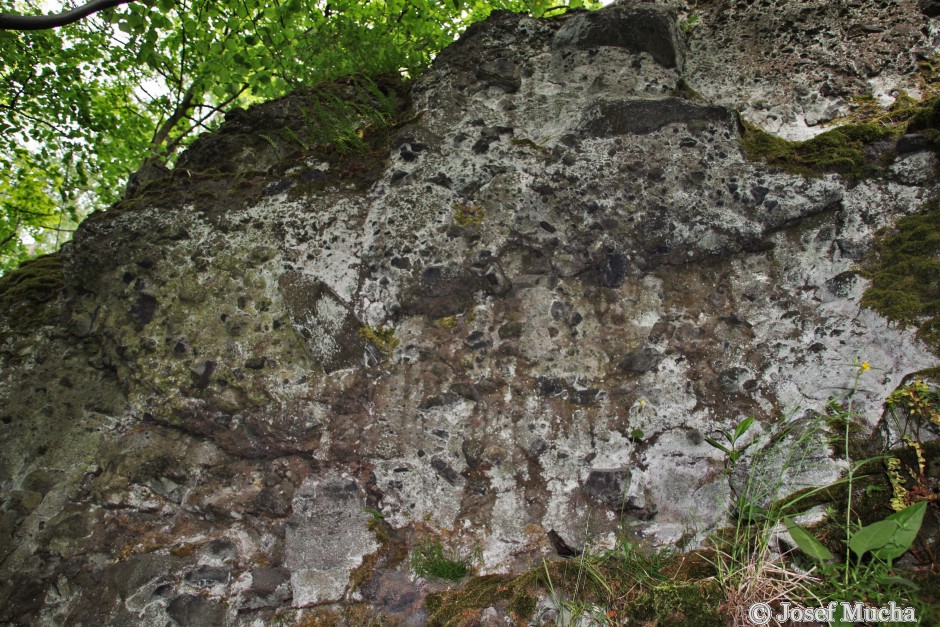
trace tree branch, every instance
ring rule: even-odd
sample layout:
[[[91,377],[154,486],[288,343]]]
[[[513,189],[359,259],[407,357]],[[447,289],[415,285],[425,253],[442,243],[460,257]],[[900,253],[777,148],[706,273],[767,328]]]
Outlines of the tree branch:
[[[236,100],[238,97],[248,89],[248,84],[242,86],[237,92],[215,107],[208,105],[195,104],[192,108],[202,108],[208,106],[216,110],[210,112],[198,120],[192,117],[186,116],[193,124],[178,136],[167,142],[167,153],[172,154],[182,142],[184,138],[194,131],[199,125],[206,129],[205,122],[218,112],[224,114],[224,107]]]
[[[19,227],[21,222],[21,218],[18,218],[9,235],[3,239],[0,243],[0,251],[11,241],[17,236]]]
[[[85,4],[72,10],[50,15],[32,16],[4,13],[0,13],[0,30],[17,30],[21,31],[42,30],[55,28],[76,22],[96,12],[134,1],[135,0],[91,0]]]
[[[167,140],[171,132],[178,122],[184,118],[188,110],[192,105],[194,100],[197,81],[195,79],[190,85],[186,92],[178,103],[174,111],[155,132],[151,142],[152,149],[158,148],[163,142]]]
[[[34,115],[29,114],[10,105],[0,104],[0,109],[8,110],[15,115],[21,116],[37,124],[46,126],[57,134],[62,135],[66,135],[66,131],[53,123]]]

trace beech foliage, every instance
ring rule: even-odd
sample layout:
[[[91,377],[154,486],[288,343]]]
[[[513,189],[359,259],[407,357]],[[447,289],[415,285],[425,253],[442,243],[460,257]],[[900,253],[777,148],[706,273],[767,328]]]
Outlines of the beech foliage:
[[[538,17],[598,3],[591,0],[493,0],[489,2],[463,0],[135,0],[90,13],[62,27],[33,30],[0,29],[0,185],[0,273],[17,266],[25,258],[55,249],[67,240],[83,217],[120,199],[128,176],[146,163],[172,167],[175,158],[198,134],[217,127],[226,111],[281,96],[297,88],[348,75],[399,72],[413,77],[427,67],[437,52],[450,43],[468,26],[498,9],[528,12]],[[87,1],[52,7],[27,0],[0,0],[0,13],[19,16],[53,15],[83,9]]]

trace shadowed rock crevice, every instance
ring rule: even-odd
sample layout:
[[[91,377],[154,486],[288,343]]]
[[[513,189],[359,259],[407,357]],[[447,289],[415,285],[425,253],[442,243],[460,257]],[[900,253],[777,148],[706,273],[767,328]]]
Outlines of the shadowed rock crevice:
[[[737,126],[734,113],[721,107],[699,105],[688,101],[674,98],[665,99],[605,102],[601,101],[588,106],[584,113],[582,128],[587,137],[602,137],[616,135],[646,134],[659,130],[668,125],[680,123],[688,127],[690,131],[697,130],[710,123],[718,126],[726,132],[736,132]]]
[[[553,46],[557,48],[571,47],[587,49],[605,46],[625,48],[632,51],[649,53],[656,62],[668,68],[677,67],[681,70],[684,57],[683,38],[678,25],[678,13],[674,7],[649,3],[631,3],[613,7],[604,13],[584,13],[568,18],[553,38]]]

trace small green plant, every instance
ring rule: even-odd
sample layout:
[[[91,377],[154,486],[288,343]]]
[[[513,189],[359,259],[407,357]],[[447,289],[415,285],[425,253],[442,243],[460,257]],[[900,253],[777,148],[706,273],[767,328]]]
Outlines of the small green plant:
[[[920,529],[926,509],[927,501],[921,501],[889,516],[882,520],[850,531],[846,544],[848,548],[856,556],[855,567],[861,567],[863,557],[870,552],[873,558],[886,562],[889,569],[892,562],[910,549]],[[792,519],[786,518],[786,525],[794,541],[803,552],[825,568],[834,556],[828,549],[807,531],[798,525]]]
[[[469,571],[469,563],[452,553],[446,552],[442,544],[437,541],[427,541],[415,547],[411,560],[411,568],[416,575],[427,578],[433,578],[451,581],[460,581]]]
[[[716,440],[708,437],[704,438],[707,443],[725,453],[730,466],[734,466],[738,461],[742,453],[748,448],[749,444],[739,448],[737,443],[754,423],[754,417],[748,417],[743,420],[735,427],[734,431],[722,431],[721,434],[727,443],[727,446]]]
[[[860,528],[853,532],[847,543],[848,547],[860,562],[866,553],[872,553],[873,557],[887,562],[889,569],[892,562],[910,549],[920,529],[926,509],[927,501],[921,501],[882,520]]]
[[[692,31],[701,24],[701,16],[694,12],[689,14],[687,18],[681,23],[681,30],[687,35],[691,34]]]
[[[883,605],[887,602],[902,599],[905,592],[915,591],[919,588],[907,579],[897,576],[892,570],[892,563],[910,549],[919,533],[927,506],[927,501],[922,501],[884,519],[865,526],[848,527],[846,533],[846,555],[844,561],[836,561],[835,556],[809,532],[798,525],[791,519],[786,519],[786,526],[798,548],[815,562],[815,570],[819,578],[813,589],[813,596],[847,602],[867,601],[875,605]],[[841,604],[836,614],[836,624],[849,624],[841,616],[842,609]]]
[[[277,150],[279,149],[279,145],[276,139],[270,135],[263,133],[258,133],[258,136],[267,142],[273,149]]]
[[[810,588],[815,582],[813,575],[789,566],[774,549],[775,530],[782,514],[791,505],[778,499],[787,473],[810,466],[814,456],[825,441],[821,436],[822,417],[807,419],[795,416],[781,422],[767,444],[749,455],[746,479],[740,486],[732,485],[733,499],[730,512],[735,527],[714,533],[709,542],[714,551],[711,561],[714,566],[718,583],[724,595],[723,611],[731,617],[735,624],[748,624],[747,613],[749,607],[757,602],[802,601],[811,596]],[[756,442],[740,448],[739,440],[753,424],[753,419],[742,420],[733,432],[722,433],[728,446],[713,440],[709,443],[726,453],[725,471],[730,483],[744,452]]]
[[[297,145],[302,148],[306,147],[306,144],[303,140],[298,134],[298,133],[288,126],[285,126],[280,129],[280,134]]]
[[[369,514],[371,520],[381,520],[385,518],[384,514],[380,511],[374,508],[365,507],[362,511],[367,514]]]
[[[922,379],[915,379],[891,393],[886,400],[886,406],[894,418],[902,436],[908,434],[908,429],[912,423],[916,424],[925,421],[940,426],[940,391],[930,385]],[[898,413],[904,418],[904,425],[899,424]]]

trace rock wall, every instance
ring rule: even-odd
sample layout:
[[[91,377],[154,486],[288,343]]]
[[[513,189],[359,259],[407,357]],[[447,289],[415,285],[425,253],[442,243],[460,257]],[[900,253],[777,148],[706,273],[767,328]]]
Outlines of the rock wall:
[[[729,493],[721,453],[704,440],[752,415],[759,420],[748,436],[756,451],[786,424],[822,409],[829,397],[851,385],[861,359],[874,367],[855,398],[861,422],[873,428],[885,397],[907,374],[938,363],[913,334],[858,306],[867,281],[856,271],[876,229],[914,210],[936,191],[936,156],[924,148],[898,154],[884,179],[850,182],[832,174],[806,179],[748,160],[741,148],[741,117],[793,138],[815,134],[820,122],[846,112],[849,95],[917,89],[916,54],[935,49],[936,25],[910,0],[866,2],[702,2],[691,30],[688,6],[630,2],[542,21],[501,12],[466,32],[407,93],[392,83],[375,83],[373,93],[398,104],[398,121],[378,150],[324,151],[290,143],[311,134],[307,91],[230,116],[217,134],[199,140],[171,175],[134,190],[126,201],[87,220],[64,251],[4,278],[1,393],[0,619],[8,623],[146,625],[260,624],[297,618],[301,609],[337,601],[392,620],[422,621],[421,598],[429,583],[410,577],[407,550],[430,537],[473,559],[479,572],[516,572],[568,548],[608,542],[618,530],[651,544],[695,544],[724,520]],[[820,437],[806,463],[785,473],[781,493],[834,480],[843,469]]]

